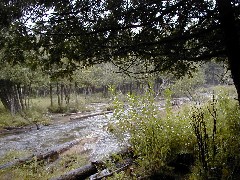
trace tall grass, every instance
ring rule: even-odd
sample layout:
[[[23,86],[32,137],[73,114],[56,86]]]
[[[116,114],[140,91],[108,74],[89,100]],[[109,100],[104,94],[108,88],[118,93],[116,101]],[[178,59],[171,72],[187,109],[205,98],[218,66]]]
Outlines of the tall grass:
[[[38,162],[36,158],[31,161],[25,163],[14,167],[0,170],[0,179],[5,179],[24,180],[32,179],[41,180],[47,180],[56,177],[58,177],[63,174],[72,170],[80,167],[86,164],[87,163],[87,159],[86,155],[71,154],[69,155],[65,155],[60,157],[55,161],[53,162],[45,160],[39,161]],[[11,152],[11,154],[5,156],[11,156],[11,157],[23,153],[17,152]],[[7,157],[3,158],[7,159]]]
[[[155,102],[153,94],[151,90],[146,92],[143,96],[128,95],[126,104],[116,97],[114,101],[115,106],[114,119],[117,120],[117,124],[111,125],[111,129],[119,139],[128,139],[128,143],[132,148],[137,158],[137,170],[140,176],[144,176],[154,174],[174,174],[174,167],[170,165],[178,155],[185,154],[192,154],[195,162],[188,174],[189,179],[204,179],[208,178],[223,179],[235,178],[239,176],[240,164],[240,157],[239,153],[240,145],[240,109],[237,101],[233,99],[225,89],[214,95],[214,99],[210,99],[209,101],[197,106],[183,106],[177,111],[173,111],[169,103],[166,104],[165,111],[159,109]],[[164,94],[168,102],[171,98],[169,90]],[[127,109],[125,108],[127,103]]]
[[[85,112],[94,110],[89,106],[92,103],[97,103],[102,102],[109,103],[109,98],[103,97],[99,94],[92,94],[94,95],[84,96],[78,96],[78,99],[74,98],[74,95],[72,95],[69,104],[64,103],[59,108],[57,101],[57,96],[53,96],[53,106],[50,106],[50,98],[48,97],[38,97],[32,98],[28,101],[30,101],[30,107],[26,110],[20,114],[19,114],[12,116],[3,106],[1,102],[0,104],[0,128],[7,127],[12,126],[10,127],[14,127],[25,126],[31,124],[42,124],[46,125],[50,123],[51,123],[50,120],[47,115],[49,113],[70,113]]]

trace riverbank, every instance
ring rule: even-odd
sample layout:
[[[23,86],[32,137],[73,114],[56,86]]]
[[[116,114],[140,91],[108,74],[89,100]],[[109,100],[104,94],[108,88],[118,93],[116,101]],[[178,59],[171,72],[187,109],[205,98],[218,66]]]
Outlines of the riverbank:
[[[50,147],[76,139],[86,139],[97,138],[97,144],[86,144],[86,149],[92,149],[99,148],[99,150],[94,150],[92,154],[104,154],[103,150],[107,149],[105,147],[101,148],[101,144],[103,145],[105,141],[110,141],[105,144],[111,148],[111,143],[113,136],[109,135],[106,129],[111,111],[102,111],[102,109],[98,109],[97,111],[84,113],[64,114],[57,114],[51,115],[52,123],[47,126],[40,126],[40,129],[37,130],[35,126],[30,126],[18,128],[13,128],[7,129],[1,133],[0,138],[0,144],[1,146],[0,155],[3,155],[3,151],[7,152],[10,150],[29,150],[33,152],[39,151]],[[101,153],[96,153],[98,151]]]
[[[92,103],[88,105],[88,109],[92,109],[91,110],[82,112],[70,113],[48,113],[44,114],[44,118],[45,116],[47,120],[45,121],[41,121],[41,120],[33,122],[29,121],[25,123],[22,123],[22,125],[17,124],[15,125],[9,126],[6,124],[1,126],[0,129],[0,136],[8,134],[13,134],[31,131],[33,130],[37,130],[43,126],[47,126],[56,124],[61,123],[65,123],[75,119],[82,119],[87,118],[93,116],[101,115],[111,113],[111,108],[108,107],[111,106],[107,103]]]
[[[108,133],[105,127],[107,126],[109,119],[111,115],[111,111],[104,111],[104,113],[101,108],[96,111],[92,112],[68,114],[56,114],[52,115],[52,124],[48,126],[41,126],[39,130],[33,129],[26,131],[16,133],[17,130],[10,129],[8,134],[2,134],[0,137],[0,144],[1,148],[0,153],[0,165],[12,161],[23,158],[32,154],[39,154],[39,152],[48,152],[49,150],[62,144],[76,140],[80,142],[61,153],[56,161],[50,163],[45,163],[41,165],[41,161],[37,163],[37,167],[42,170],[45,174],[49,174],[49,171],[59,172],[57,174],[63,173],[68,171],[71,169],[79,167],[83,165],[82,161],[87,162],[101,159],[107,155],[117,151],[119,147],[117,141],[114,136]],[[35,178],[36,174],[34,172],[34,177],[31,176],[31,167],[24,165],[30,169],[22,170],[22,166],[18,165],[14,170],[10,168],[1,171],[4,175],[6,171],[11,174],[13,170],[16,174],[20,171],[27,173],[29,178]],[[63,160],[67,167],[63,169],[56,164],[63,163]],[[22,151],[28,151],[21,155]],[[3,161],[4,157],[8,160]],[[25,126],[22,130],[27,128]],[[33,165],[34,163],[34,157],[33,159]],[[0,176],[0,178],[4,176]]]

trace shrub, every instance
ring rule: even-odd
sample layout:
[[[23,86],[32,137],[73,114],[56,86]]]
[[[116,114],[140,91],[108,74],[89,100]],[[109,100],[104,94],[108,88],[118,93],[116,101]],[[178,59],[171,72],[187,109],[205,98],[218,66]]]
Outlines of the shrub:
[[[222,91],[218,94],[213,96],[213,99],[206,103],[198,106],[192,107],[186,105],[181,107],[181,109],[173,111],[169,102],[167,103],[164,111],[159,109],[154,99],[153,92],[150,90],[140,97],[133,95],[128,95],[126,103],[119,100],[116,95],[113,103],[115,107],[113,119],[116,124],[111,124],[111,131],[120,139],[126,142],[131,146],[134,152],[138,166],[138,171],[142,176],[156,173],[169,174],[173,173],[174,169],[171,165],[174,160],[182,154],[190,154],[194,155],[195,163],[192,168],[192,172],[189,177],[193,179],[203,179],[207,177],[218,179],[222,179],[235,178],[239,176],[240,164],[240,157],[239,153],[240,145],[240,111],[238,102],[230,97],[227,91]],[[168,89],[165,93],[166,98],[171,98],[171,93]],[[167,99],[168,102],[171,100]]]
[[[117,121],[117,128],[115,128],[114,132],[118,138],[123,139],[129,136],[128,143],[133,149],[139,165],[140,167],[146,174],[158,172],[162,170],[166,171],[167,165],[170,162],[175,158],[177,154],[191,152],[193,148],[193,141],[192,143],[193,135],[190,123],[190,117],[189,113],[178,112],[173,114],[169,103],[166,103],[167,115],[159,109],[154,100],[153,92],[150,90],[140,97],[133,95],[128,95],[127,102],[127,110],[124,109],[124,103],[115,98],[114,103],[116,108],[113,116]],[[167,90],[166,97],[170,98],[170,90]],[[189,112],[186,108],[184,112]]]
[[[48,106],[48,111],[51,113],[66,113],[67,111],[67,107],[55,106],[50,106],[49,108]]]
[[[200,70],[196,71],[198,72],[193,72],[191,76],[187,75],[177,80],[174,84],[170,86],[173,92],[173,96],[176,97],[181,97],[186,96],[192,99],[193,97],[194,99],[195,92],[198,88],[203,86],[205,84],[204,73]]]

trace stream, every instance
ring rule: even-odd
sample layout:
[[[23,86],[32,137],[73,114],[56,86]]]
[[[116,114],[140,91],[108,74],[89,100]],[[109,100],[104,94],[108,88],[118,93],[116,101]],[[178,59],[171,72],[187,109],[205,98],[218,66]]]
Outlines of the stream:
[[[55,116],[53,119],[54,124],[47,126],[41,126],[39,130],[34,129],[26,132],[20,132],[12,134],[0,134],[0,156],[4,156],[7,152],[12,151],[18,150],[23,151],[27,151],[32,154],[39,152],[45,152],[50,149],[70,141],[79,140],[83,140],[83,150],[89,153],[89,157],[90,161],[99,160],[108,155],[112,153],[116,152],[120,150],[120,145],[117,140],[112,134],[107,131],[107,126],[112,115],[112,112],[104,115],[97,115],[86,118],[77,118],[75,117],[82,114],[71,115],[66,117],[60,116]],[[102,112],[102,108],[107,104],[100,103],[92,104],[95,114],[101,112]],[[159,105],[159,109],[163,109],[163,105],[161,102]],[[181,99],[177,99],[174,101],[180,101],[182,104],[183,100]]]
[[[89,157],[91,161],[98,160],[111,153],[118,151],[120,147],[115,137],[107,131],[106,127],[109,121],[110,116],[112,116],[112,113],[104,115],[99,115],[91,117],[79,119],[72,120],[62,123],[55,123],[52,125],[47,126],[43,126],[38,130],[31,130],[31,131],[12,134],[0,135],[0,156],[2,156],[11,150],[26,150],[32,153],[46,151],[51,148],[67,142],[79,139],[82,140],[86,139],[86,142],[84,144],[84,150],[91,152]],[[96,139],[93,141],[87,141],[87,139]]]

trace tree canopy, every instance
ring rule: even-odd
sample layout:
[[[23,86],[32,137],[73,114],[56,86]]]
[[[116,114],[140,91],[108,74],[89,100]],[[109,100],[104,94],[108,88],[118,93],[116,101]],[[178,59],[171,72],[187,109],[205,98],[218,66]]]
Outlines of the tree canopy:
[[[1,52],[5,48],[4,53],[10,52],[7,57],[14,60],[14,55],[19,58],[21,54],[28,50],[34,51],[38,58],[38,62],[45,67],[51,68],[51,65],[56,65],[60,67],[64,64],[61,58],[68,58],[68,63],[64,65],[63,72],[70,72],[79,67],[88,66],[105,62],[112,62],[116,65],[120,66],[122,70],[127,71],[133,66],[142,65],[138,73],[149,73],[159,71],[169,71],[174,72],[178,75],[182,75],[192,69],[195,62],[206,61],[215,58],[220,61],[226,61],[232,73],[233,79],[239,94],[240,94],[240,73],[238,63],[240,49],[239,44],[239,24],[240,10],[238,1],[222,0],[173,0],[159,1],[153,0],[149,1],[143,0],[139,1],[133,0],[104,0],[46,1],[27,1],[15,0],[16,1],[6,0],[0,3],[0,8],[4,10],[0,21],[2,34],[1,35]],[[4,33],[11,37],[5,36]]]

